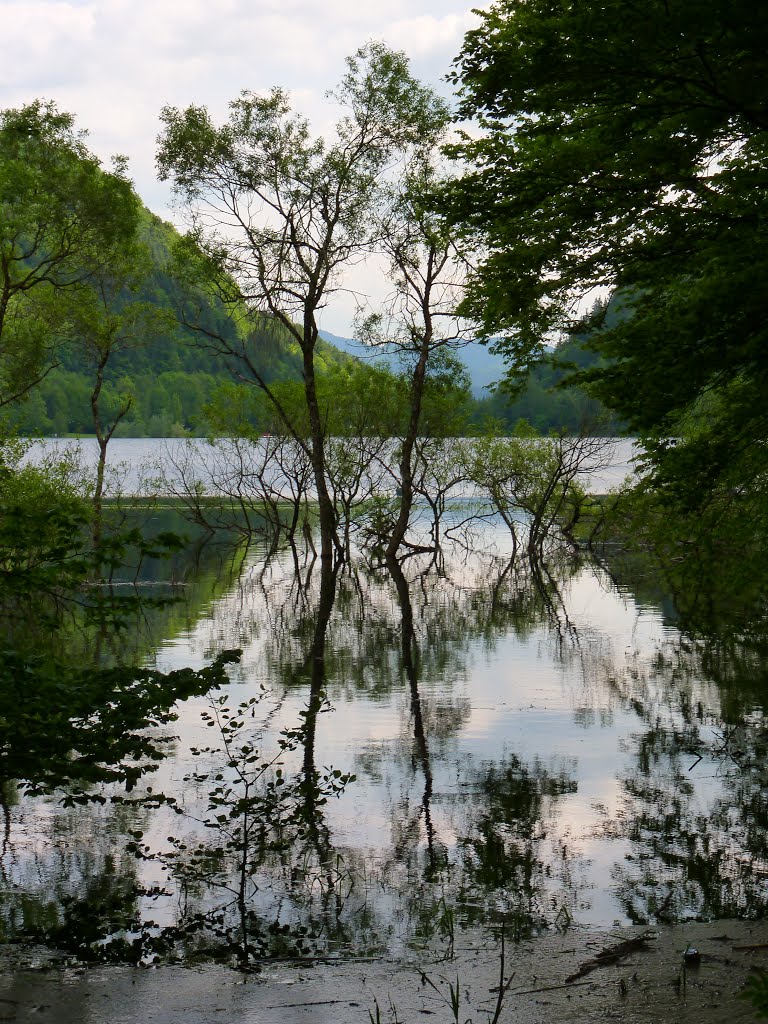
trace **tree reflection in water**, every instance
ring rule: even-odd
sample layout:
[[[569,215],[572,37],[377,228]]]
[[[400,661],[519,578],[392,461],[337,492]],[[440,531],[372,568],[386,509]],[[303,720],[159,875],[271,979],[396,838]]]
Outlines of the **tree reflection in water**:
[[[272,710],[262,723],[261,742],[302,717],[301,749],[285,757],[285,769],[302,801],[305,824],[288,848],[273,850],[262,860],[253,910],[262,922],[304,931],[313,951],[369,951],[429,937],[465,924],[506,920],[517,937],[573,921],[608,923],[616,917],[638,922],[765,914],[767,866],[765,666],[762,649],[737,637],[693,639],[644,606],[635,612],[629,584],[566,552],[510,560],[446,545],[438,562],[420,556],[375,565],[362,557],[321,569],[309,549],[249,553],[237,582],[186,617],[176,640],[187,663],[232,647],[244,647],[243,664],[231,674],[230,697],[239,700],[264,683],[272,694]],[[49,933],[77,916],[63,906],[74,892],[81,905],[105,907],[101,928],[125,927],[151,911],[136,889],[156,882],[150,869],[125,858],[125,834],[138,826],[157,844],[175,820],[168,808],[82,810],[76,823],[49,803],[26,802],[13,810],[29,827],[17,830],[6,850],[4,884],[22,900],[34,874],[45,879],[50,903],[38,907]],[[182,714],[172,760],[157,772],[167,793],[185,773],[199,705]],[[320,783],[330,763],[359,777],[332,806]],[[57,855],[31,853],[30,834],[47,830]],[[188,895],[190,911],[206,907],[205,887]],[[604,602],[608,625],[590,617],[591,604]],[[191,808],[204,795],[189,790],[182,795]]]
[[[605,825],[612,835],[629,839],[632,849],[614,870],[619,896],[628,919],[638,923],[738,917],[764,917],[768,903],[768,730],[762,705],[765,700],[765,666],[750,656],[747,646],[727,642],[728,653],[715,642],[688,638],[681,644],[676,641],[661,645],[649,666],[636,666],[620,686],[622,699],[630,705],[637,720],[631,739],[632,771],[621,778],[624,794],[621,815]]]

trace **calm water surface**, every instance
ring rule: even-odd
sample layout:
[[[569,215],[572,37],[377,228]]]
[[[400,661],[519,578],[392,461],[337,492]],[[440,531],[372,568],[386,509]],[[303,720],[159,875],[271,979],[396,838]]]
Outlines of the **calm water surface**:
[[[259,546],[185,567],[187,601],[144,619],[144,658],[162,670],[206,664],[223,649],[242,648],[242,661],[231,670],[230,704],[260,697],[253,723],[258,747],[274,752],[281,728],[293,728],[321,685],[330,706],[312,722],[310,739],[282,760],[288,776],[311,762],[355,774],[342,795],[319,808],[312,841],[264,866],[255,903],[266,919],[308,924],[314,937],[330,951],[390,950],[460,924],[506,920],[517,935],[551,927],[765,915],[768,902],[764,702],[765,664],[741,637],[723,643],[680,635],[670,604],[641,578],[620,584],[609,565],[563,555],[544,565],[508,564],[504,530],[492,522],[474,536],[471,554],[457,545],[433,566],[412,559],[400,584],[385,570],[360,561],[339,571],[319,670],[316,622],[321,601],[319,571],[285,551],[267,559]],[[202,696],[180,704],[171,755],[150,780],[155,790],[175,794],[188,813],[118,807],[62,809],[54,799],[25,799],[12,806],[3,848],[2,881],[9,902],[55,916],[58,904],[123,875],[147,885],[164,883],[157,861],[136,862],[125,850],[127,831],[140,829],[152,850],[167,849],[168,836],[205,833],[193,823],[203,813],[207,786],[183,780],[219,755],[191,755],[211,739],[202,717],[211,704]],[[161,923],[172,920],[180,894],[142,903],[142,912]]]
[[[108,466],[110,470],[107,481],[107,488],[128,495],[142,493],[158,493],[158,468],[162,463],[170,477],[178,476],[170,467],[170,463],[184,460],[185,453],[192,450],[192,462],[201,479],[210,487],[211,493],[216,493],[217,488],[210,478],[210,465],[218,461],[214,449],[202,439],[192,439],[191,443],[177,438],[113,438],[108,447]],[[585,474],[585,484],[593,493],[602,493],[619,486],[632,471],[632,460],[636,452],[632,439],[616,439],[612,444],[604,467],[593,473]],[[80,453],[84,466],[91,469],[97,465],[98,447],[95,438],[75,439],[46,438],[32,443],[27,457],[32,461],[39,461],[48,453],[60,453],[67,450]]]
[[[328,803],[325,818],[333,844],[355,875],[381,895],[379,928],[401,941],[447,892],[465,920],[510,915],[524,928],[573,922],[597,925],[761,913],[767,896],[760,802],[748,753],[734,760],[725,738],[734,725],[724,721],[724,693],[706,667],[706,652],[681,638],[657,607],[640,602],[595,564],[564,565],[543,597],[522,569],[503,577],[504,562],[489,555],[450,559],[439,573],[411,583],[416,680],[402,670],[402,609],[391,580],[383,573],[351,572],[342,580],[329,628],[326,692],[334,710],[318,719],[315,762],[355,773],[356,779],[339,800]],[[155,657],[162,668],[198,663],[223,646],[245,647],[233,693],[240,699],[267,685],[274,723],[291,724],[308,699],[300,668],[307,654],[298,606],[310,595],[298,595],[288,564],[277,562],[265,574],[257,552],[246,562],[238,585],[211,605],[192,628],[164,641]],[[178,779],[187,745],[200,742],[200,706],[188,705],[180,717],[178,761],[167,769]],[[748,697],[739,741],[745,749],[763,714]]]

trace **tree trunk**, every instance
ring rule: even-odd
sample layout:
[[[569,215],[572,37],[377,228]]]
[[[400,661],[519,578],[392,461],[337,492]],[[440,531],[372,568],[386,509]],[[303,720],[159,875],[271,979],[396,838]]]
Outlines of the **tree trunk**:
[[[94,548],[98,550],[101,545],[103,530],[102,516],[103,494],[103,488],[106,462],[107,448],[109,438],[104,434],[99,407],[99,399],[103,384],[103,372],[109,355],[102,355],[97,364],[95,384],[90,397],[90,402],[95,435],[98,443],[99,452],[96,470],[96,479],[92,499],[94,517],[93,522],[92,536]]]
[[[333,565],[335,553],[341,550],[336,533],[336,518],[334,506],[327,487],[325,460],[324,431],[317,396],[314,363],[314,349],[318,333],[312,314],[305,316],[303,352],[304,387],[310,427],[311,441],[310,452],[317,493],[321,547],[320,557],[322,572],[330,571]]]
[[[419,351],[419,358],[414,369],[411,382],[410,411],[408,426],[403,441],[399,466],[400,474],[401,497],[398,516],[387,544],[386,555],[388,559],[394,558],[405,537],[413,504],[413,471],[412,458],[419,425],[427,363],[430,349],[431,331],[426,334]]]

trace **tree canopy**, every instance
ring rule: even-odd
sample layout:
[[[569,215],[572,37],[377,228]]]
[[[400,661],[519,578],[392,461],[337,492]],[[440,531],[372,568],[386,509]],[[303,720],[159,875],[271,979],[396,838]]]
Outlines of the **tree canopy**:
[[[165,130],[159,139],[158,164],[161,178],[169,178],[194,219],[192,240],[215,277],[237,282],[231,301],[263,319],[265,314],[280,324],[301,349],[304,391],[310,431],[308,441],[297,432],[254,363],[250,346],[222,341],[220,349],[241,376],[263,390],[311,459],[317,493],[323,563],[331,564],[335,544],[332,503],[325,479],[324,427],[318,402],[315,372],[315,352],[319,338],[318,313],[341,286],[343,271],[370,253],[377,239],[373,213],[380,199],[382,181],[409,149],[423,145],[445,122],[445,103],[411,76],[406,56],[372,41],[347,59],[347,71],[333,97],[342,109],[331,143],[312,137],[307,121],[292,111],[286,92],[274,88],[266,97],[246,92],[231,104],[228,122],[217,127],[206,109],[193,105],[182,111],[166,106],[161,115]]]
[[[456,66],[465,115],[479,121],[480,137],[463,136],[454,150],[471,165],[450,196],[452,215],[477,230],[488,248],[473,282],[470,309],[484,319],[488,332],[508,332],[501,345],[519,366],[535,360],[546,332],[572,328],[581,300],[596,288],[611,289],[620,299],[623,315],[593,326],[591,341],[607,359],[587,376],[595,393],[617,410],[629,429],[647,438],[658,482],[695,507],[719,484],[731,490],[762,479],[766,461],[756,456],[755,440],[766,436],[768,379],[764,285],[767,274],[768,90],[765,73],[768,48],[768,9],[765,5],[716,0],[703,4],[694,0],[609,0],[597,6],[572,0],[499,0],[468,35]]]
[[[38,100],[21,108],[1,111],[0,115],[0,407],[23,395],[43,377],[51,364],[52,347],[66,334],[67,305],[98,269],[110,264],[114,249],[135,236],[140,205],[119,158],[112,171],[105,171],[87,148],[83,133],[76,130],[72,115],[59,111],[53,103]]]

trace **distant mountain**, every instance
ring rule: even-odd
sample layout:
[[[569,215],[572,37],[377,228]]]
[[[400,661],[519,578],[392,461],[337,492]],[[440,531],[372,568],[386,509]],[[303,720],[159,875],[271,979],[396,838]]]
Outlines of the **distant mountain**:
[[[487,347],[477,342],[469,342],[457,352],[458,356],[467,369],[470,377],[473,397],[481,398],[489,393],[484,389],[504,377],[505,365],[501,356],[491,353]],[[367,361],[379,361],[393,370],[398,370],[398,362],[396,354],[388,353],[384,350],[368,347],[356,340],[340,336],[323,330],[321,336],[341,351]]]
[[[325,330],[321,330],[320,334],[323,339],[331,344],[340,351],[366,361],[380,360],[391,366],[391,357],[381,350],[367,346],[357,340],[337,335]]]
[[[472,385],[472,392],[475,397],[482,398],[488,394],[487,390],[488,386],[497,382],[504,377],[506,370],[506,364],[500,355],[492,353],[487,346],[473,341],[459,351],[459,356],[469,372]]]

